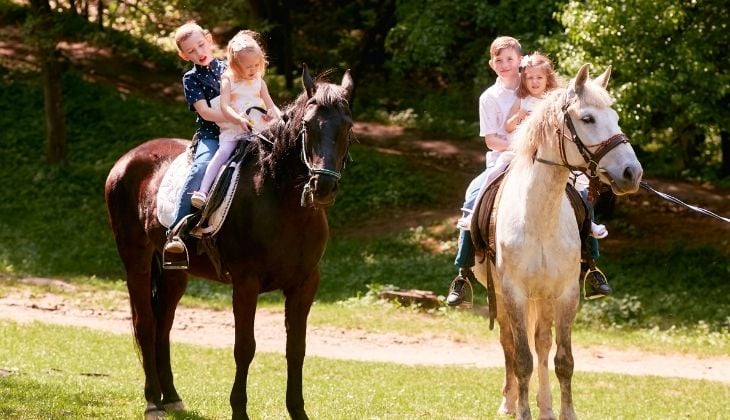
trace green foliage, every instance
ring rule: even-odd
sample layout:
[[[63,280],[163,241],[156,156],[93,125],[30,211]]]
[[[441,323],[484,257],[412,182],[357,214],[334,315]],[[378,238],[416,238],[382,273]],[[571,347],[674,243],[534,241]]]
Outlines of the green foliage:
[[[327,211],[332,226],[338,226],[361,221],[379,211],[394,211],[427,206],[434,203],[439,194],[443,191],[443,184],[433,182],[427,177],[423,175],[422,170],[409,163],[405,157],[384,155],[370,150],[359,148],[356,143],[351,150],[353,161],[348,163],[341,183],[336,205]]]
[[[122,95],[103,87],[91,85],[81,79],[80,75],[70,72],[64,76],[65,110],[69,132],[70,165],[63,167],[46,166],[43,159],[43,146],[42,107],[40,90],[34,77],[8,72],[0,82],[0,86],[6,94],[0,100],[0,123],[4,125],[3,138],[4,152],[0,157],[0,173],[10,187],[3,190],[9,196],[0,203],[0,260],[6,266],[23,273],[67,275],[93,273],[105,276],[118,271],[118,258],[114,249],[103,203],[103,186],[109,170],[118,157],[132,147],[149,138],[171,136],[186,138],[194,131],[193,120],[184,106],[169,107],[156,102]]]
[[[727,59],[723,60],[723,45],[730,43],[728,25],[730,14],[726,5],[714,2],[690,2],[626,0],[610,2],[592,1],[569,1],[559,17],[566,30],[566,37],[558,53],[562,67],[572,74],[584,62],[591,62],[595,69],[602,69],[609,64],[613,65],[612,93],[616,96],[624,130],[648,152],[652,152],[651,166],[666,166],[666,172],[686,171],[682,175],[708,175],[701,170],[709,165],[715,173],[720,163],[718,130],[730,131],[730,119],[726,111],[730,90],[730,73]]]

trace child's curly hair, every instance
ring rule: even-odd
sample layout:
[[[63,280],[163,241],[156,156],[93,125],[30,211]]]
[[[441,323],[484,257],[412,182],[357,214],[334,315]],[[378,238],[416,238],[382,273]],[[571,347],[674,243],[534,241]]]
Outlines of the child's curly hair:
[[[560,81],[553,67],[552,61],[546,56],[538,52],[534,52],[530,55],[524,56],[520,68],[520,79],[521,83],[517,92],[517,97],[524,98],[530,95],[530,93],[527,88],[527,83],[525,79],[526,75],[525,69],[527,68],[540,70],[546,75],[546,92],[556,88],[560,85]]]

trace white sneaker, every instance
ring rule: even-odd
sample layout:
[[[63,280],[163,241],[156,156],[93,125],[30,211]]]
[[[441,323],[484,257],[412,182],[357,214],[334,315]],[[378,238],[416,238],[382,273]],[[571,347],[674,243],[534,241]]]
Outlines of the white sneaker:
[[[179,237],[173,237],[165,244],[164,251],[168,253],[180,254],[185,252],[185,245]]]
[[[196,191],[192,194],[191,199],[191,203],[193,207],[200,209],[202,209],[205,205],[207,201],[207,195],[204,193],[197,191]]]
[[[591,236],[595,237],[596,239],[600,239],[605,238],[608,234],[606,227],[604,225],[591,222]]]

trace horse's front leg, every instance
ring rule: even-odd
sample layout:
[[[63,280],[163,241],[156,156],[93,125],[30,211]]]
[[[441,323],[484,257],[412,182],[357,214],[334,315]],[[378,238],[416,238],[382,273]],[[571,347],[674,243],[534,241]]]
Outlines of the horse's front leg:
[[[517,377],[518,391],[516,418],[519,420],[531,419],[531,415],[529,405],[529,385],[533,369],[533,362],[532,355],[529,344],[527,328],[528,308],[528,301],[525,295],[520,291],[516,290],[510,282],[505,276],[502,284],[504,305],[509,321],[515,346],[515,372]]]
[[[552,300],[542,300],[535,303],[536,309],[535,334],[534,333],[535,346],[538,362],[537,370],[538,376],[537,404],[540,412],[539,417],[542,420],[550,420],[555,419],[555,415],[552,409],[552,396],[550,388],[548,360],[552,342],[552,333],[553,317],[554,313]]]
[[[244,279],[240,277],[234,277],[233,286],[233,309],[235,325],[235,333],[234,356],[236,367],[235,377],[230,396],[230,402],[232,409],[232,418],[236,420],[249,419],[247,412],[247,391],[246,386],[249,367],[255,353],[256,344],[254,334],[254,322],[258,296],[260,288],[257,279]]]
[[[302,374],[306,343],[307,318],[320,280],[319,270],[317,266],[314,272],[298,287],[284,291],[285,299],[285,322],[287,335],[286,356],[288,369],[286,397],[286,405],[291,418],[295,420],[308,419],[304,406],[302,386]]]
[[[571,340],[572,326],[578,309],[579,297],[579,293],[577,285],[573,290],[567,290],[563,296],[556,300],[555,307],[556,345],[557,348],[554,360],[555,366],[555,372],[560,384],[561,394],[561,403],[560,418],[564,420],[572,420],[577,419],[573,404],[572,395],[572,379],[574,363]]]

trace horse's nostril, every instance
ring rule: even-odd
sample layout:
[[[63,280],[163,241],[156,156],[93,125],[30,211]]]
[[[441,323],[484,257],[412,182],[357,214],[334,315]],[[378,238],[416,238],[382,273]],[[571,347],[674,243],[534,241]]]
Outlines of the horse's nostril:
[[[629,167],[626,167],[623,173],[623,176],[624,180],[631,181],[634,179],[635,172],[631,166],[627,166]]]

